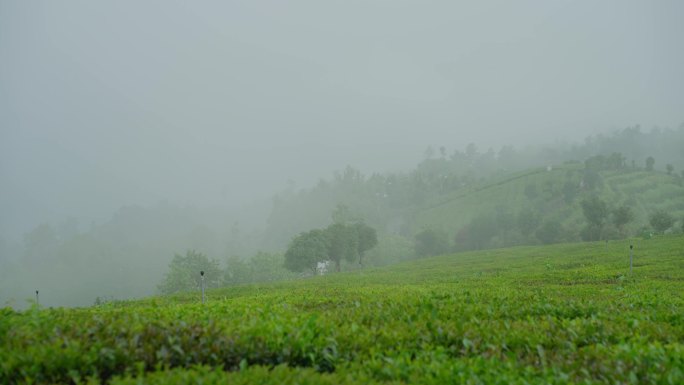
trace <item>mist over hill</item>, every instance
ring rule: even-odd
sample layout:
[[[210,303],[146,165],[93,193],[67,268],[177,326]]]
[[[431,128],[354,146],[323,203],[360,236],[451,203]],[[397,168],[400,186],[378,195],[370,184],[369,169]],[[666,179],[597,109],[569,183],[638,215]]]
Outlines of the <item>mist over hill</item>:
[[[482,151],[474,145],[452,150],[436,145],[427,148],[420,163],[407,172],[365,174],[352,167],[335,172],[331,178],[322,178],[315,186],[299,189],[292,186],[274,195],[272,200],[237,211],[217,207],[204,208],[163,203],[147,206],[132,205],[120,208],[108,220],[86,226],[73,217],[54,223],[41,223],[25,234],[21,242],[4,241],[2,245],[2,299],[19,306],[35,286],[46,288],[46,303],[57,305],[88,305],[97,297],[115,299],[145,296],[154,293],[173,255],[194,249],[220,262],[226,269],[226,284],[290,277],[283,267],[282,254],[290,241],[298,233],[330,224],[332,212],[343,207],[351,218],[361,220],[377,229],[380,243],[367,256],[366,265],[382,265],[441,252],[519,245],[619,238],[652,232],[648,217],[656,209],[666,209],[678,220],[684,220],[684,153],[684,128],[644,130],[631,127],[610,134],[590,137],[580,143],[531,147],[520,150],[510,146]],[[626,203],[633,211],[633,219],[619,231],[607,223],[595,239],[587,229],[581,206],[582,199],[598,195],[612,210]],[[441,241],[439,245],[418,245],[418,237],[428,230]],[[646,158],[655,154],[653,170],[647,170]],[[345,270],[359,267],[345,264]]]
[[[377,245],[361,253],[366,267],[451,251],[515,245],[618,238],[680,231],[684,81],[683,2],[480,2],[418,2],[290,0],[278,3],[145,1],[92,2],[35,0],[31,1],[0,1],[0,301],[22,306],[40,289],[45,305],[88,305],[98,298],[118,299],[155,294],[174,261],[205,260],[220,275],[215,282],[227,285],[301,277],[284,267],[284,256],[296,235],[329,227],[334,213],[377,237]],[[359,263],[344,262],[340,270],[360,269]]]

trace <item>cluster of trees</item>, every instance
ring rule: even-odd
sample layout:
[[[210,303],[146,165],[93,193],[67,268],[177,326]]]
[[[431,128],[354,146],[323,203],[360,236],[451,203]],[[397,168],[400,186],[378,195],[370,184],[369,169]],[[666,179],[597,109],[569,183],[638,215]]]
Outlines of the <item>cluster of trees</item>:
[[[496,247],[541,243],[548,244],[566,241],[576,241],[575,231],[562,224],[559,220],[551,218],[541,221],[541,214],[531,209],[527,208],[522,210],[515,216],[504,210],[478,216],[456,233],[451,243],[448,232],[438,228],[426,228],[417,233],[414,238],[414,253],[419,257],[439,255],[454,251],[477,250]],[[631,208],[625,204],[612,208],[594,195],[580,202],[587,224],[579,233],[580,239],[590,241],[624,238],[627,234],[624,227],[635,219]],[[674,216],[664,210],[656,210],[648,216],[651,231],[661,234],[673,229],[677,222]],[[684,220],[682,220],[680,231],[684,232]]]
[[[218,261],[194,250],[187,251],[185,255],[175,254],[169,265],[168,271],[156,289],[163,294],[199,289],[201,281],[200,272],[204,272],[204,288],[210,288],[255,282],[282,280],[298,277],[301,272],[317,273],[318,264],[322,262],[331,262],[335,264],[336,270],[340,271],[342,261],[363,263],[364,255],[378,244],[378,237],[375,229],[367,225],[345,205],[338,205],[332,215],[333,223],[324,229],[315,229],[301,233],[293,238],[285,254],[258,252],[251,258],[245,259],[235,256],[229,257],[223,270]]]
[[[674,226],[676,221],[674,217],[669,213],[663,210],[658,210],[649,215],[649,222],[653,229],[658,233],[663,234]],[[684,233],[684,220],[682,220],[682,230]]]
[[[593,241],[612,238],[617,238],[625,236],[624,230],[625,226],[634,219],[634,215],[630,206],[623,204],[615,208],[611,209],[606,202],[602,200],[596,195],[592,195],[582,200],[581,204],[582,212],[587,222],[587,226],[582,230],[581,235],[582,239],[586,241]],[[607,231],[606,225],[612,224],[617,231],[617,235],[614,231]]]
[[[294,278],[298,276],[284,268],[284,255],[275,253],[259,252],[250,258],[244,259],[237,256],[233,256],[227,259],[225,268],[221,268],[219,261],[195,250],[188,250],[184,255],[175,254],[162,281],[157,286],[157,291],[162,294],[169,294],[186,291],[196,290],[200,288],[201,280],[200,272],[204,272],[204,282],[205,288],[212,288],[257,282],[285,280]]]
[[[264,237],[265,244],[280,249],[297,233],[313,228],[321,228],[329,222],[328,214],[340,201],[363,214],[367,223],[385,233],[398,234],[408,239],[412,238],[420,226],[414,222],[415,216],[428,207],[481,184],[523,170],[586,160],[584,171],[559,184],[551,186],[530,186],[527,192],[532,199],[550,196],[563,198],[569,205],[584,190],[595,191],[603,188],[603,180],[600,174],[605,171],[642,171],[648,169],[656,170],[659,163],[670,173],[675,174],[674,170],[684,168],[684,126],[674,129],[654,129],[646,132],[637,126],[616,131],[612,134],[588,137],[581,143],[519,149],[505,145],[497,151],[493,149],[480,150],[473,143],[462,149],[449,149],[444,145],[428,148],[422,161],[410,172],[363,175],[359,170],[349,167],[328,179],[323,179],[313,188],[296,191],[289,189],[276,196]],[[651,157],[658,153],[658,162]]]
[[[315,229],[301,233],[293,238],[285,254],[285,267],[294,272],[309,271],[316,275],[318,263],[329,261],[335,264],[336,270],[341,271],[341,261],[353,262],[358,261],[359,265],[363,265],[363,258],[365,253],[377,245],[378,241],[376,230],[362,222],[349,223],[341,222],[336,222],[324,229]]]
[[[439,254],[447,251],[566,241],[608,239],[634,234],[642,225],[661,233],[677,224],[671,213],[650,212],[658,205],[614,205],[598,202],[615,195],[606,194],[604,176],[639,171],[666,171],[674,182],[684,183],[684,126],[674,130],[655,129],[648,132],[632,127],[611,134],[588,137],[583,143],[519,149],[510,146],[482,151],[473,144],[452,151],[444,145],[428,149],[423,160],[411,171],[365,175],[351,166],[309,189],[295,190],[293,185],[275,197],[272,206],[261,204],[262,217],[251,208],[243,214],[212,209],[180,208],[165,204],[154,207],[125,206],[105,222],[81,227],[74,219],[54,226],[43,223],[27,233],[23,241],[0,237],[0,301],[19,298],[39,287],[55,287],[53,298],[56,305],[82,305],[90,303],[95,295],[120,298],[149,295],[163,276],[169,257],[176,250],[193,249],[219,256],[239,255],[248,258],[230,257],[222,272],[221,284],[232,284],[290,277],[302,269],[314,271],[314,261],[328,260],[339,266],[340,262],[364,260],[366,264],[386,264],[416,256]],[[423,214],[429,209],[482,188],[529,173],[530,169],[547,176],[522,177],[523,199],[512,202],[496,197],[469,211],[467,221],[462,218],[451,222],[447,215]],[[364,224],[377,230],[382,244],[366,253],[352,229],[359,216],[363,212]],[[330,226],[329,212],[342,202],[351,209],[339,211],[335,224]],[[549,165],[567,165],[567,171],[548,173],[541,171]],[[73,275],[87,278],[89,282],[74,284]],[[631,196],[620,196],[620,202],[629,202]],[[279,252],[289,247],[289,259]],[[668,194],[678,193],[670,185]],[[255,254],[258,249],[271,252]]]
[[[598,196],[592,195],[581,202],[583,213],[587,221],[587,226],[582,232],[582,239],[589,241],[608,239],[622,238],[626,236],[625,229],[625,225],[633,221],[635,217],[631,208],[628,204],[623,204],[617,207],[611,209],[606,202],[601,200]],[[655,210],[647,217],[652,230],[659,234],[663,234],[667,231],[673,228],[676,223],[676,218],[668,212],[663,210]],[[684,219],[682,222],[682,229],[684,232]],[[613,228],[608,227],[611,224]]]
[[[188,250],[185,255],[175,254],[169,266],[169,270],[157,288],[163,294],[170,294],[181,291],[187,291],[200,287],[202,279],[200,272],[204,273],[204,282],[205,288],[212,288],[219,287],[222,282],[222,271],[217,260],[208,258],[206,255],[194,250]]]

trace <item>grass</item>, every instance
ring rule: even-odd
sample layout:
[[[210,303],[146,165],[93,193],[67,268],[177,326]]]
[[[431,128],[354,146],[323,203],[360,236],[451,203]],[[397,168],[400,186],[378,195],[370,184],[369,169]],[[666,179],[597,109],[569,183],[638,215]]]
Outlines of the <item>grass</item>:
[[[6,308],[0,314],[0,383],[111,383],[115,384],[256,383],[431,383],[438,384],[593,383],[684,384],[684,236],[670,236],[636,241],[634,271],[629,275],[628,241],[565,244],[539,247],[521,247],[456,254],[406,262],[385,268],[369,269],[290,282],[233,287],[209,292],[207,305],[200,304],[198,292],[78,309],[35,309],[20,313]]]

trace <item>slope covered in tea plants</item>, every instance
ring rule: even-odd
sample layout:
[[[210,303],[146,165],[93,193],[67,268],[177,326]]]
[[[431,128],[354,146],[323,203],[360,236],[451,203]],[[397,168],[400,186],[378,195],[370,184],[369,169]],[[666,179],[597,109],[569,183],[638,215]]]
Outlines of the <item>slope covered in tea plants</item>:
[[[537,227],[548,221],[558,222],[564,229],[556,240],[579,241],[581,229],[587,224],[580,204],[584,198],[595,195],[607,204],[611,210],[623,204],[629,207],[634,216],[624,230],[624,234],[613,234],[607,238],[622,238],[626,234],[639,234],[642,229],[649,227],[649,215],[658,210],[665,210],[677,220],[684,219],[684,185],[680,176],[654,172],[627,170],[605,170],[595,174],[599,180],[594,188],[583,187],[586,170],[583,164],[564,164],[551,169],[539,168],[501,176],[442,197],[418,211],[415,216],[414,231],[427,227],[441,228],[451,235],[456,234],[474,219],[483,216],[492,216],[503,222],[509,216],[517,229],[521,225],[515,221],[522,211],[533,211]],[[531,239],[523,239],[507,241],[530,245]],[[488,240],[490,248],[506,240]]]
[[[36,309],[20,312],[4,308],[0,316],[0,383],[63,383],[106,382],[122,384],[244,383],[493,383],[653,383],[676,384],[684,382],[684,236],[672,236],[636,241],[634,271],[629,275],[629,242],[563,244],[543,247],[522,247],[455,254],[403,263],[388,268],[358,271],[276,284],[233,287],[210,292],[204,306],[197,292],[79,309]]]

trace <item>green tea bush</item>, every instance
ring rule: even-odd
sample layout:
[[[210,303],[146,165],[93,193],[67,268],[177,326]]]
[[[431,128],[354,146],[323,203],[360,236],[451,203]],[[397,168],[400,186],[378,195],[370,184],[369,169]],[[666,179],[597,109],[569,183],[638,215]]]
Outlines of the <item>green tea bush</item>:
[[[684,380],[684,269],[684,236],[660,236],[650,240],[634,240],[635,261],[633,274],[629,275],[628,241],[619,241],[501,249],[421,259],[392,266],[258,286],[239,286],[209,291],[207,305],[200,304],[197,292],[77,309],[0,310],[0,384],[97,383],[128,384],[233,383],[308,383],[543,384],[682,384]]]

